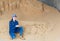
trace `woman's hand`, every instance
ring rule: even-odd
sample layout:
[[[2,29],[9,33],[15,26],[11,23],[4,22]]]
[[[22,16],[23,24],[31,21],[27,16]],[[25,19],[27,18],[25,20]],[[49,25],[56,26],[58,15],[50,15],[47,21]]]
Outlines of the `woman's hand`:
[[[19,27],[19,25],[16,25],[16,27]]]

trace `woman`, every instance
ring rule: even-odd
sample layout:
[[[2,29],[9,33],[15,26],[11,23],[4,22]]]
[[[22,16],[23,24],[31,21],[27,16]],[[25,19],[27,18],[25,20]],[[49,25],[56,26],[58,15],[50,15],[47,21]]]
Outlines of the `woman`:
[[[9,33],[12,39],[15,39],[16,37],[16,33],[19,33],[21,38],[23,37],[23,33],[24,31],[22,26],[19,27],[19,24],[17,20],[15,19],[17,18],[16,14],[13,14],[12,17],[11,21],[9,23]]]

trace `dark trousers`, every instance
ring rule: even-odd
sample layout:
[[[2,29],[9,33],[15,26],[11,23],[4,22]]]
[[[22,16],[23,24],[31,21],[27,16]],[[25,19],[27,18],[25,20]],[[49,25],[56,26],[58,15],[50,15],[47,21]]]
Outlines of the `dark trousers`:
[[[10,31],[9,33],[12,39],[16,38],[16,33],[19,33],[21,37],[23,34],[24,30],[22,26],[21,27],[17,27],[13,30],[15,31]]]

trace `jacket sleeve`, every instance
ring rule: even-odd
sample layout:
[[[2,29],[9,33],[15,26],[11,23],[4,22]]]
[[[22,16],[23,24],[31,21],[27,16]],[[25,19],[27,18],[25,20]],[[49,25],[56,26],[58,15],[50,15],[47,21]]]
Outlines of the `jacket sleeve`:
[[[16,25],[19,25],[18,21],[16,21]]]
[[[9,30],[15,29],[13,28],[15,27],[12,22],[9,22]]]

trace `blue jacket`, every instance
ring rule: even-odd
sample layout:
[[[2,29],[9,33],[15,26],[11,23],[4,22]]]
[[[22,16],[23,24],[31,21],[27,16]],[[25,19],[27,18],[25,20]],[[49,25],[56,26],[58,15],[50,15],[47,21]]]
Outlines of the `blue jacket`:
[[[17,20],[14,21],[12,19],[9,23],[9,32],[14,32],[14,30],[16,27],[16,25],[20,25],[19,24]]]

